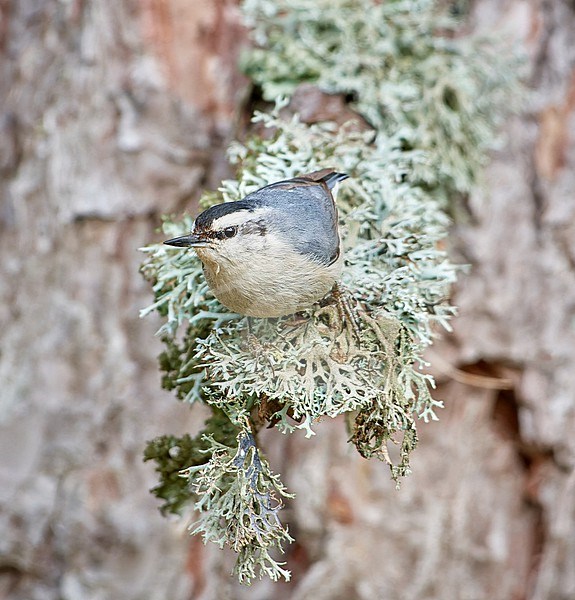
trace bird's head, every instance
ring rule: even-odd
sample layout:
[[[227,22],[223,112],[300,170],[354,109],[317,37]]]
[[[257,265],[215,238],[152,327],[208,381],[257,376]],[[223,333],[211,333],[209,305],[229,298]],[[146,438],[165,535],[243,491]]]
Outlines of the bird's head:
[[[204,264],[218,268],[233,265],[248,268],[252,266],[262,269],[266,269],[266,261],[280,257],[295,258],[299,255],[317,263],[329,265],[340,255],[336,207],[332,193],[340,181],[346,179],[347,175],[327,169],[309,174],[271,184],[252,193],[241,200],[212,206],[196,218],[193,231],[188,235],[168,240],[164,243],[175,247],[193,247]]]
[[[193,230],[190,234],[168,240],[163,243],[173,246],[194,248],[201,260],[205,263],[232,263],[242,260],[242,257],[261,251],[274,237],[273,219],[269,208],[260,206],[247,200],[214,205],[200,214],[195,220]]]

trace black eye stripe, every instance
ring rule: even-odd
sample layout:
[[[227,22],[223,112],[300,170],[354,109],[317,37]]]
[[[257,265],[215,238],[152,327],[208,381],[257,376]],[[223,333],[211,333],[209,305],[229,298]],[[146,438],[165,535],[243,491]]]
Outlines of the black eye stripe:
[[[230,226],[220,230],[209,232],[208,236],[221,240],[228,238],[231,238],[235,236],[238,230],[237,226]]]

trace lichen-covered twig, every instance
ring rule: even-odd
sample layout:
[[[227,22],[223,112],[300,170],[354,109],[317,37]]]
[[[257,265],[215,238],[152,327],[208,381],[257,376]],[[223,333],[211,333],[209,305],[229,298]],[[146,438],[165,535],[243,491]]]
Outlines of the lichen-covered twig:
[[[417,442],[416,420],[436,419],[441,402],[432,397],[433,378],[421,371],[424,351],[454,312],[448,296],[457,271],[445,252],[450,198],[471,190],[494,136],[503,103],[508,105],[515,72],[490,45],[451,36],[454,26],[433,0],[380,1],[372,0],[244,0],[244,10],[257,43],[245,66],[269,99],[294,90],[301,81],[313,81],[326,92],[346,94],[369,129],[325,123],[310,125],[284,113],[289,100],[279,96],[272,111],[255,113],[254,122],[267,133],[230,146],[230,159],[237,167],[237,178],[204,195],[200,204],[237,200],[263,185],[329,166],[350,176],[337,194],[345,259],[341,290],[294,317],[254,321],[246,337],[246,321],[218,303],[205,285],[200,262],[193,253],[156,245],[143,249],[147,255],[142,271],[152,285],[155,299],[145,313],[155,309],[165,318],[160,333],[166,348],[161,357],[164,386],[186,402],[206,404],[224,424],[225,437],[209,422],[204,433],[195,438],[162,437],[150,443],[146,457],[156,460],[162,481],[155,489],[169,510],[180,511],[192,504],[199,518],[190,531],[239,553],[235,572],[244,584],[261,575],[289,578],[289,574],[272,554],[292,538],[279,520],[280,497],[288,495],[278,476],[272,473],[257,443],[256,432],[266,424],[288,433],[301,428],[308,437],[316,433],[320,419],[346,415],[351,441],[363,456],[385,460],[396,482],[409,472],[409,458]],[[162,227],[169,238],[189,232],[193,219],[187,215],[180,221],[166,219]],[[399,457],[389,452],[391,444],[399,446]]]

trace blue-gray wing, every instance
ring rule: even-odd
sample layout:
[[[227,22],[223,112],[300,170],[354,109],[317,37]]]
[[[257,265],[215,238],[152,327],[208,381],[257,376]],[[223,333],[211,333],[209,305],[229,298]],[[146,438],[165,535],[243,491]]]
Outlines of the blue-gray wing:
[[[325,170],[269,185],[249,195],[246,199],[254,202],[261,206],[268,206],[274,209],[268,217],[270,230],[277,232],[298,252],[326,265],[330,265],[338,259],[340,252],[340,243],[338,231],[338,220],[337,209],[331,191],[336,184],[348,176],[325,168]]]

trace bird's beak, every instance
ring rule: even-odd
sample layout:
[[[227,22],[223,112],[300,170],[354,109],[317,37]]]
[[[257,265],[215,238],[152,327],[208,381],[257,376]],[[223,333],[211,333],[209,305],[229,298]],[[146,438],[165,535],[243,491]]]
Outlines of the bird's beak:
[[[205,247],[209,245],[208,240],[198,235],[194,234],[187,235],[171,239],[163,242],[164,244],[177,247]]]

